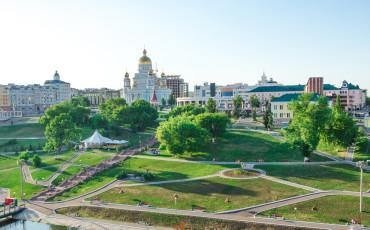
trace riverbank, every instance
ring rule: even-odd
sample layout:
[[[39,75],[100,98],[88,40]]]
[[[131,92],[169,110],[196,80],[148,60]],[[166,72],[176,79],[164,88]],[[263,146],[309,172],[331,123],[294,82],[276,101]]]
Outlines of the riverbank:
[[[121,209],[103,208],[97,207],[77,206],[75,207],[62,208],[57,210],[57,214],[62,214],[66,216],[78,218],[91,219],[102,221],[113,221],[118,222],[144,224],[147,229],[153,228],[150,226],[160,226],[158,227],[154,227],[154,229],[196,229],[243,229],[258,230],[263,229],[286,230],[306,230],[307,228],[273,225],[264,224],[240,221],[233,221],[201,217],[181,215],[174,215],[150,212],[136,211],[125,210]]]
[[[69,229],[80,229],[103,230],[110,229],[108,230],[131,229],[139,230],[142,229],[150,230],[152,229],[167,230],[173,228],[159,227],[149,226],[143,223],[133,223],[110,220],[97,219],[84,217],[70,216],[63,215],[58,213],[47,215],[41,213],[35,210],[30,209],[27,209],[15,217],[17,220],[26,221],[31,221],[37,223],[43,223],[48,225],[57,226],[65,226]]]

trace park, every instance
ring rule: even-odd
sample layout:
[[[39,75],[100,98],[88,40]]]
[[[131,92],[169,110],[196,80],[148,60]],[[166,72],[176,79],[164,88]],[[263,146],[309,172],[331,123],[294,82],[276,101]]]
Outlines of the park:
[[[198,107],[176,108],[168,113],[162,113],[160,122],[155,122],[158,117],[146,103],[136,104],[131,108],[122,101],[109,101],[106,106],[101,108],[101,115],[95,115],[91,121],[87,121],[89,111],[79,108],[86,116],[73,117],[76,108],[68,104],[58,106],[42,117],[39,123],[16,124],[0,126],[0,173],[0,187],[9,189],[11,195],[25,201],[30,207],[40,211],[40,206],[68,216],[77,215],[88,218],[103,218],[102,208],[111,212],[146,213],[142,218],[156,225],[167,226],[175,220],[182,220],[177,215],[178,211],[192,215],[189,211],[203,213],[205,220],[196,220],[203,223],[219,216],[228,220],[232,217],[247,218],[259,218],[269,224],[276,224],[283,220],[318,222],[316,227],[324,227],[326,223],[341,226],[355,220],[365,226],[370,226],[370,186],[370,172],[363,172],[363,212],[358,212],[360,171],[353,162],[348,161],[334,153],[315,149],[308,155],[306,151],[289,143],[289,136],[278,130],[270,131],[241,125],[221,113],[210,113]],[[95,134],[97,130],[112,139],[127,140],[127,145],[108,149],[106,145],[93,148],[81,148],[81,142]],[[124,120],[118,114],[135,114],[143,111],[153,115]],[[167,222],[155,221],[153,211],[160,209],[164,211],[160,214]],[[53,119],[61,119],[64,129],[54,126]],[[359,159],[370,159],[369,155],[358,151]],[[329,209],[333,203],[345,208],[336,208],[334,213]],[[70,116],[58,116],[58,110],[70,113]],[[126,221],[138,221],[134,217],[128,214]],[[260,116],[253,122],[262,124]],[[309,161],[303,161],[309,155]],[[298,227],[308,227],[302,224]],[[81,103],[78,107],[84,107]]]

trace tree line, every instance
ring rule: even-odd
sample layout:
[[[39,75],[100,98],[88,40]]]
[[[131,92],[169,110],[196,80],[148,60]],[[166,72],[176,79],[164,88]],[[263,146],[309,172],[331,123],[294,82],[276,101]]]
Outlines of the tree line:
[[[133,132],[145,130],[148,127],[154,125],[158,116],[157,110],[150,103],[143,100],[138,100],[129,105],[124,99],[120,98],[109,99],[104,103],[99,106],[99,112],[93,115],[89,107],[89,102],[87,98],[80,96],[71,98],[71,100],[65,101],[48,108],[40,119],[40,123],[45,126],[45,131],[46,143],[43,150],[60,152],[64,146],[68,146],[72,142],[77,142],[81,140],[82,136],[82,129],[88,127],[94,129],[102,129],[106,135],[118,135],[122,127],[129,127]]]

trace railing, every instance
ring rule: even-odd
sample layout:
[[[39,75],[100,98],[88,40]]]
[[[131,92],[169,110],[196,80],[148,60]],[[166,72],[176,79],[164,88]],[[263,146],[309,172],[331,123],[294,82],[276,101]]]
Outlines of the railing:
[[[20,212],[25,209],[25,205],[24,204],[19,206],[14,206],[8,205],[0,207],[0,219],[3,218],[11,216]]]

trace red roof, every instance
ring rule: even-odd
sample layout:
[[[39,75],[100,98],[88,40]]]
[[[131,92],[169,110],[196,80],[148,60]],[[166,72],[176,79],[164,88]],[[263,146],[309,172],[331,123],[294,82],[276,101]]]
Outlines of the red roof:
[[[157,98],[155,90],[154,89],[153,94],[151,100],[151,102],[157,102]]]

